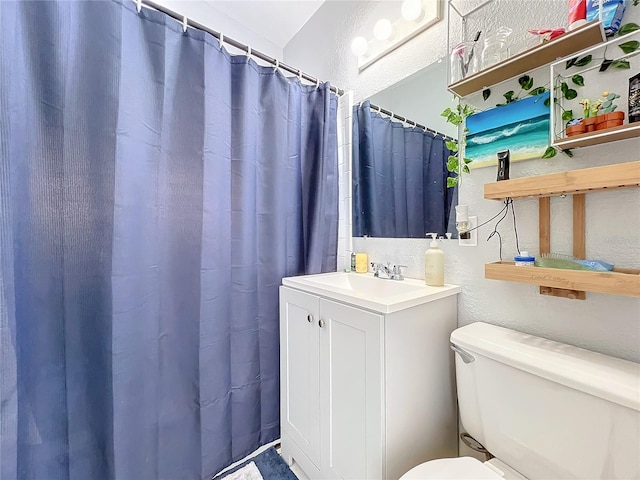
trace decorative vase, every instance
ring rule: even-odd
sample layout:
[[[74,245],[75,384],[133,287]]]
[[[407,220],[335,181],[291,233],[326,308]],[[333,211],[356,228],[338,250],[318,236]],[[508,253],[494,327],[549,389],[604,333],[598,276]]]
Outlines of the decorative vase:
[[[592,132],[596,130],[596,118],[598,117],[588,117],[583,120],[583,122],[585,126],[585,131],[588,132]]]
[[[585,123],[581,122],[580,123],[566,127],[566,136],[568,137],[580,134],[585,133],[586,129],[584,124]]]
[[[610,128],[622,125],[625,117],[625,113],[621,111],[616,111],[605,114],[599,115],[596,118],[596,130],[601,130]]]

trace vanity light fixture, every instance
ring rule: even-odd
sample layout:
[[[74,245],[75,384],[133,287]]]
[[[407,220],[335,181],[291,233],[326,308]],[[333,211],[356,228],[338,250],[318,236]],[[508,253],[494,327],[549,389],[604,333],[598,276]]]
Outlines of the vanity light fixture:
[[[358,58],[358,66],[360,71],[413,38],[442,19],[441,6],[441,0],[403,0],[399,18],[392,22],[386,19],[381,19],[375,25],[374,32],[374,38],[369,39],[362,37],[357,37],[352,41],[351,50]]]
[[[410,22],[419,20],[423,14],[422,1],[420,0],[403,0],[401,10],[401,14],[403,19]]]
[[[388,19],[384,18],[377,21],[374,27],[374,35],[376,39],[381,41],[388,40],[392,35],[393,31],[393,27],[391,23]]]

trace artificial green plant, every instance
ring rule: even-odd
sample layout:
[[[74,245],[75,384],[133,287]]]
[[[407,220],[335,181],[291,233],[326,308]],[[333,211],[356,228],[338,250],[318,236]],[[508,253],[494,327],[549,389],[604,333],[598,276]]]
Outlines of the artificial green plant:
[[[447,177],[447,188],[455,187],[459,182],[459,176],[461,172],[466,173],[470,173],[468,165],[472,160],[468,158],[463,158],[461,165],[459,157],[459,149],[461,145],[466,145],[466,134],[468,130],[465,126],[460,143],[453,141],[446,141],[446,146],[451,152],[447,160],[447,170],[452,173],[456,173],[456,177]],[[454,110],[449,107],[442,112],[441,116],[445,117],[447,122],[459,127],[462,125],[467,117],[475,113],[475,109],[471,106],[467,104],[463,105],[459,101]]]

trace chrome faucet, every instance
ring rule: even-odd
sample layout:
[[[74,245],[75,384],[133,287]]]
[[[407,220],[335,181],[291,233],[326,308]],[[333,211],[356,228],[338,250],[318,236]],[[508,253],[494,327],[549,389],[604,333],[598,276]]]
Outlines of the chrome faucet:
[[[404,265],[394,265],[392,268],[390,263],[385,264],[372,262],[371,265],[373,269],[374,273],[374,277],[386,279],[397,280],[405,280],[401,269],[407,267]]]

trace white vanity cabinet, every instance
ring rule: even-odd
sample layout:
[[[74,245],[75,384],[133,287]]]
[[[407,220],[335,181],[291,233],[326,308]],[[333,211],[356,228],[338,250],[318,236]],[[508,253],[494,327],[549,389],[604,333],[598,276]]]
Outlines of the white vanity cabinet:
[[[449,335],[456,326],[457,298],[455,294],[389,313],[376,312],[322,295],[283,285],[280,290],[281,385],[281,421],[282,455],[290,464],[296,462],[310,479],[396,479],[415,465],[431,459],[457,455],[457,425],[452,353],[449,348]]]

